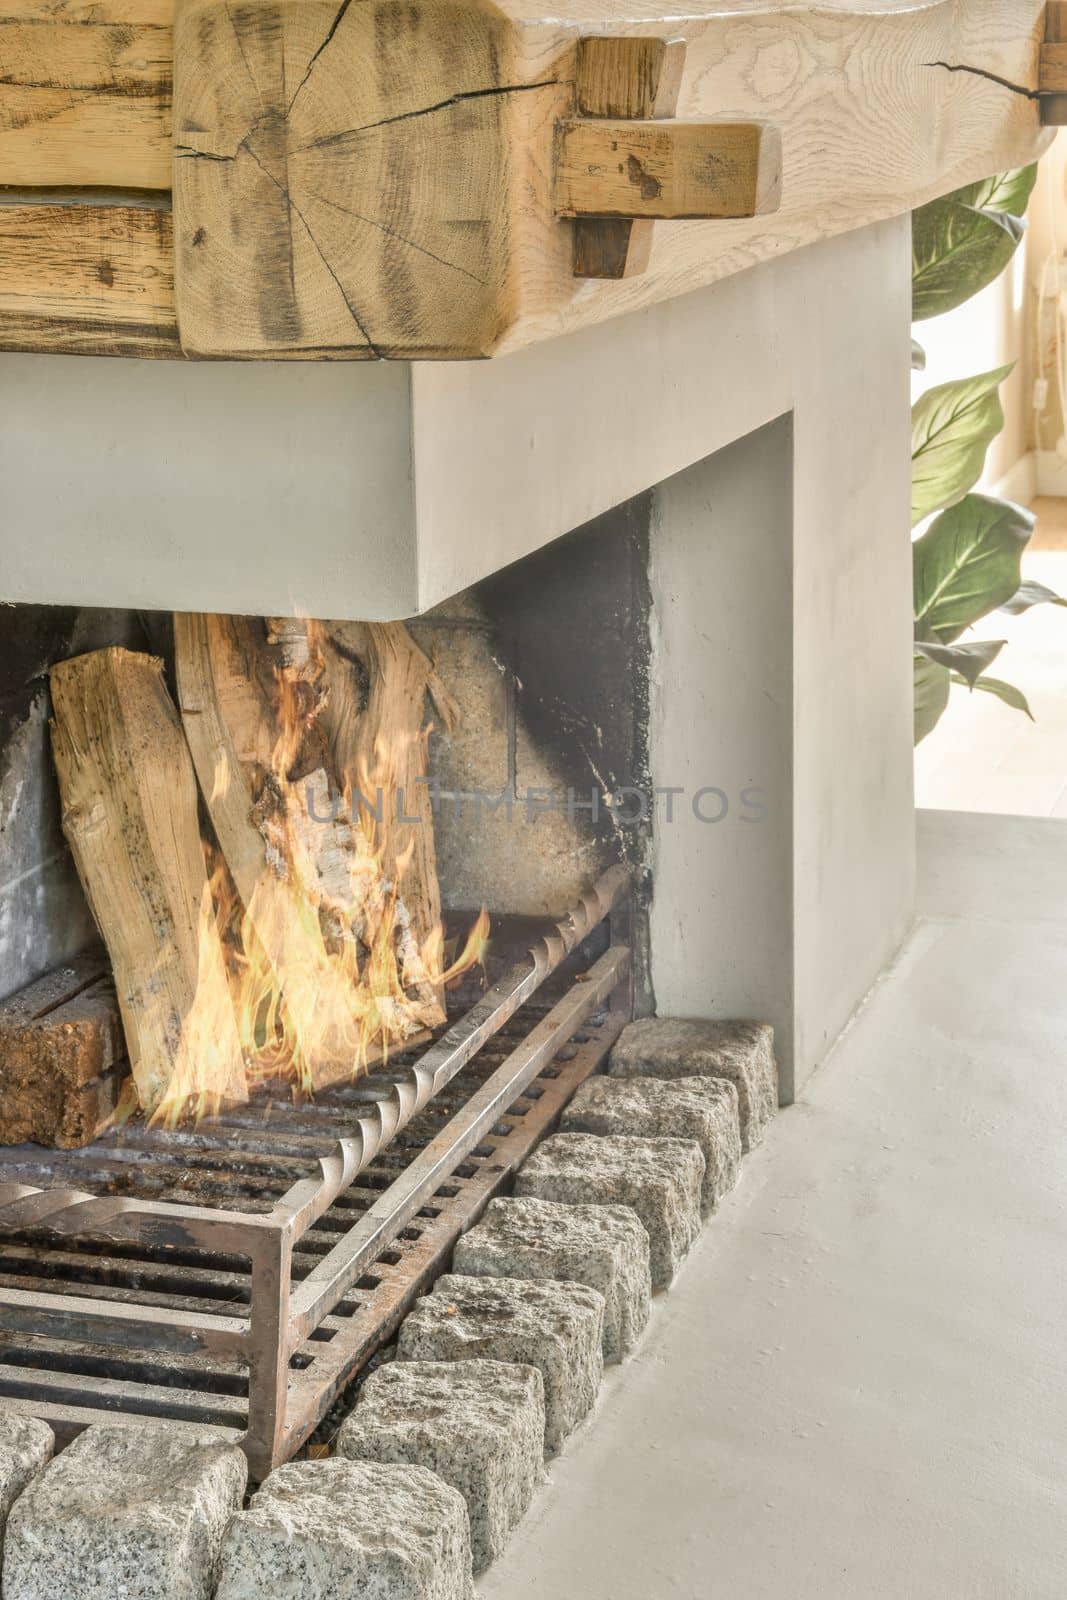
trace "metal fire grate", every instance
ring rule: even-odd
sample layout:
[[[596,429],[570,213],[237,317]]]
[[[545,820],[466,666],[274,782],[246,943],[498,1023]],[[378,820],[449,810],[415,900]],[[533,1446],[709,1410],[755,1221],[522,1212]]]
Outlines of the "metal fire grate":
[[[295,1106],[287,1088],[187,1131],[168,1132],[131,1124],[78,1151],[46,1151],[28,1145],[0,1152],[0,1397],[6,1406],[48,1419],[65,1438],[94,1421],[164,1417],[231,1432],[244,1445],[255,1482],[302,1446],[355,1372],[394,1331],[411,1302],[444,1267],[454,1242],[552,1125],[580,1082],[599,1067],[630,1013],[630,951],[615,936],[625,911],[627,874],[613,868],[578,906],[418,1057],[397,1059],[388,1070]],[[599,931],[603,953],[579,967]]]

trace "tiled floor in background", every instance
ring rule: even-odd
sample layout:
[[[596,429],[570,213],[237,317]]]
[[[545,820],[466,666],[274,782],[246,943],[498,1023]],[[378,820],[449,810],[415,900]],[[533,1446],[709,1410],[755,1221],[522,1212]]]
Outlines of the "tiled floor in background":
[[[943,720],[916,751],[916,803],[925,808],[1067,818],[1067,609],[1044,604],[1016,617],[997,614],[980,624],[975,636],[1008,640],[990,673],[1016,685],[1026,694],[1035,718],[1033,723],[991,696],[955,687]],[[1039,524],[1024,559],[1024,576],[1067,596],[1067,499],[1039,499],[1033,505]]]

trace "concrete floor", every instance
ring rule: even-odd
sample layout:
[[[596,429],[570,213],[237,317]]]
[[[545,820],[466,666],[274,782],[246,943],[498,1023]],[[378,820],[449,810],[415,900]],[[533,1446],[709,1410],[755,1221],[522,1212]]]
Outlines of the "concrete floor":
[[[508,1552],[478,1587],[483,1600],[711,1600],[1062,1600],[1067,1593],[1067,821],[921,814],[922,917],[909,944],[798,1104],[780,1117],[655,1314],[638,1356],[609,1374],[595,1419],[570,1444]]]

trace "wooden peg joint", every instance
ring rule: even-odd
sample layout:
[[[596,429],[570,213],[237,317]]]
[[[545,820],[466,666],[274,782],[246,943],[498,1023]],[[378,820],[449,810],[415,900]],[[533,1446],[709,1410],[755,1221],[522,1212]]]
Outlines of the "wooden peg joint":
[[[780,136],[773,126],[759,122],[675,119],[685,48],[681,40],[597,37],[580,40],[576,71],[576,115],[557,124],[553,206],[558,217],[575,221],[574,275],[615,279],[642,271],[648,261],[653,220],[743,218],[777,210],[780,198],[782,159]]]

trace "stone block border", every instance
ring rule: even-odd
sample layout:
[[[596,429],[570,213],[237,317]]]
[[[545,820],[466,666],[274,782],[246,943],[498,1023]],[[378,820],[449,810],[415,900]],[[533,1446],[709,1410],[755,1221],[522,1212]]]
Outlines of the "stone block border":
[[[492,1201],[482,1222],[457,1244],[453,1268],[411,1310],[400,1329],[396,1360],[367,1378],[359,1404],[341,1426],[333,1459],[295,1461],[274,1471],[242,1511],[247,1466],[242,1451],[213,1435],[146,1417],[143,1427],[93,1425],[55,1459],[52,1430],[0,1404],[0,1525],[3,1600],[51,1600],[64,1593],[86,1600],[429,1600],[474,1600],[473,1577],[500,1553],[542,1478],[542,1453],[553,1455],[594,1406],[605,1362],[627,1357],[648,1317],[649,1287],[667,1288],[705,1218],[737,1178],[741,1157],[759,1143],[778,1102],[772,1031],[762,1024],[647,1018],[624,1028],[612,1052],[608,1077],[589,1080],[564,1114],[563,1131],[542,1143],[517,1176],[515,1198]]]

